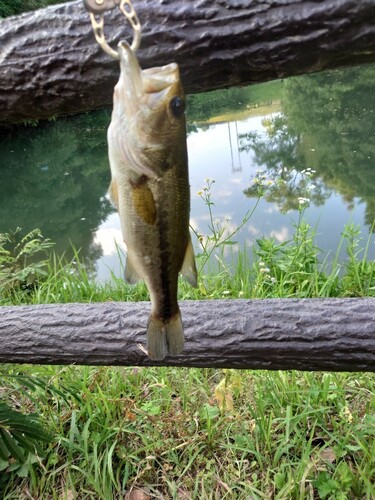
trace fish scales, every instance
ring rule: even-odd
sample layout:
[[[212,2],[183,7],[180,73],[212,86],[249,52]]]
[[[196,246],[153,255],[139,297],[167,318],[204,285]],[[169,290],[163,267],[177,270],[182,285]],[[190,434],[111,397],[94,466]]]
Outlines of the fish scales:
[[[144,280],[149,291],[152,306],[147,328],[147,348],[150,359],[162,359],[169,354],[174,355],[182,352],[184,345],[183,327],[177,300],[178,276],[180,271],[192,285],[196,287],[197,275],[189,230],[190,196],[184,110],[184,96],[177,65],[173,63],[164,67],[141,70],[135,55],[124,41],[119,44],[120,64],[120,77],[114,92],[114,103],[111,122],[108,133],[109,157],[112,177],[109,194],[119,213],[123,237],[127,247],[127,260],[124,279],[133,284],[140,279]]]

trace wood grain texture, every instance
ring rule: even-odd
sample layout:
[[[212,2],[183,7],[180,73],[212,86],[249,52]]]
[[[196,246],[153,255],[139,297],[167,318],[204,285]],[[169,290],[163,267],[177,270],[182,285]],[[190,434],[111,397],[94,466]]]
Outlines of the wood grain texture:
[[[150,303],[114,303],[66,304],[6,307],[0,307],[0,363],[58,364],[156,366],[220,367],[262,369],[286,369],[340,371],[375,371],[375,298],[355,299],[287,299],[188,301],[180,303],[185,328],[186,346],[182,355],[167,358],[161,362],[151,362],[138,345],[145,345],[145,328],[150,308]]]
[[[375,61],[375,0],[159,0],[133,0],[143,27],[142,42],[139,57],[143,67],[162,65],[175,61],[179,63],[186,93],[195,93],[219,88],[260,82],[337,67]],[[66,4],[53,6],[0,21],[0,123],[11,122],[82,112],[111,105],[113,88],[118,76],[118,63],[102,52],[94,39],[88,15],[81,0]],[[105,33],[113,48],[121,38],[131,39],[131,33],[121,12],[117,9],[105,15]]]

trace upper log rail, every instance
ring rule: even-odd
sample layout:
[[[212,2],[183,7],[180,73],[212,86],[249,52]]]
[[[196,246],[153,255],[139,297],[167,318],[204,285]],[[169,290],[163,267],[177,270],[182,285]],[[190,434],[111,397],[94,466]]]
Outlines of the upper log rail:
[[[225,87],[261,82],[326,69],[375,61],[375,0],[133,0],[142,26],[142,41],[139,57],[143,67],[162,65],[175,61],[179,63],[186,93],[195,93]],[[0,21],[0,124],[88,111],[111,105],[113,88],[118,76],[118,64],[100,49],[94,38],[89,17],[81,0],[66,4],[53,6]],[[130,29],[117,9],[105,14],[105,33],[113,48],[121,38],[131,39]]]
[[[187,301],[180,304],[185,329],[186,347],[181,355],[167,358],[160,362],[149,360],[140,346],[145,344],[145,327],[150,309],[150,303],[98,303],[0,307],[0,363],[60,364],[147,366],[223,367],[277,370],[286,369],[337,371],[375,371],[375,298],[351,298],[347,299],[301,299],[233,300]]]

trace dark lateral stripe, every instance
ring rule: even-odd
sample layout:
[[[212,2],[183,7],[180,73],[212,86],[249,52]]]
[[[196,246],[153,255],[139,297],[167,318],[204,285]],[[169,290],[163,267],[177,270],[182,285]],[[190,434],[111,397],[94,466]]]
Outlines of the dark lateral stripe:
[[[159,211],[159,247],[161,260],[160,273],[160,279],[163,298],[162,296],[163,311],[160,311],[161,319],[165,320],[169,320],[176,311],[172,311],[172,301],[169,277],[169,266],[171,255],[171,250],[168,242],[166,238],[169,229],[168,218],[165,209]]]

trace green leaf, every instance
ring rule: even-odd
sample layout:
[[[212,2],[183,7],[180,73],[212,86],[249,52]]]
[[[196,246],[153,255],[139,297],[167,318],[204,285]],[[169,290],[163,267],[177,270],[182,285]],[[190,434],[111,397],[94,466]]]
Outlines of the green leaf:
[[[0,460],[7,460],[9,455],[8,449],[5,446],[1,439],[0,440]]]
[[[217,405],[213,406],[207,403],[205,404],[204,404],[199,413],[201,418],[212,420],[216,418],[220,415],[220,409],[216,406]]]
[[[25,455],[22,449],[17,443],[15,439],[12,436],[9,431],[5,430],[4,428],[0,428],[0,440],[2,440],[5,446],[8,450],[10,455],[20,462],[23,463],[25,460]]]
[[[31,465],[27,462],[25,462],[17,471],[17,476],[24,478],[28,477]]]
[[[11,427],[12,433],[18,432],[23,434],[29,438],[43,441],[48,442],[50,441],[51,437],[40,425],[41,424],[31,420],[27,422],[22,422],[20,423],[14,422]]]
[[[4,470],[8,467],[9,464],[7,460],[0,459],[0,472]]]
[[[10,408],[4,403],[0,403],[0,459],[7,460],[12,457],[22,464],[31,453],[39,452],[39,442],[50,442],[51,436],[38,421],[34,415],[25,415]]]
[[[350,451],[354,452],[362,450],[360,446],[347,444],[346,447],[347,450]]]
[[[340,491],[340,487],[337,481],[333,479],[326,473],[320,474],[318,479],[314,482],[314,486],[317,487],[320,498],[324,499],[337,492]]]
[[[238,244],[238,241],[227,240],[229,241],[224,241],[219,244],[218,246],[230,245],[234,245]]]
[[[36,445],[35,441],[32,441],[28,439],[23,435],[19,433],[13,431],[12,433],[13,437],[17,440],[18,443],[23,449],[28,451],[32,453],[35,453],[36,449]]]

